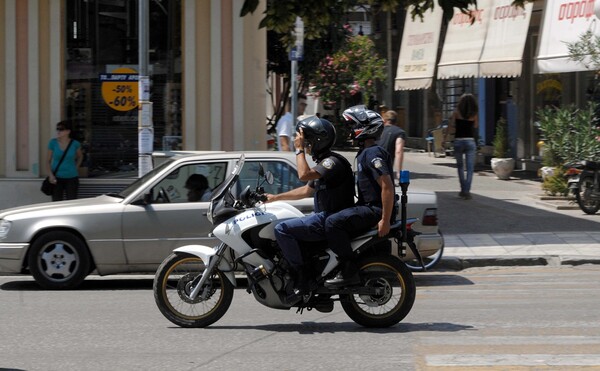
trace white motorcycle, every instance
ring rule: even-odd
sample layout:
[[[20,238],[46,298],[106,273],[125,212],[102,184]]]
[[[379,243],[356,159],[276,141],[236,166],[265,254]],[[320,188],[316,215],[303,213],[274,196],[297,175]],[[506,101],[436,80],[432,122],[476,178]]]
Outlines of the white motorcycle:
[[[397,324],[410,312],[415,299],[416,289],[413,275],[399,258],[391,254],[390,241],[395,241],[400,246],[408,246],[418,254],[413,242],[410,226],[417,219],[394,223],[389,238],[378,238],[376,229],[354,239],[352,245],[360,271],[361,283],[354,286],[332,289],[324,286],[324,281],[334,276],[339,269],[337,256],[323,243],[308,243],[302,246],[304,253],[317,287],[298,301],[292,303],[286,302],[292,293],[292,280],[287,262],[283,259],[274,234],[274,226],[282,220],[305,216],[302,212],[285,202],[262,203],[266,200],[262,186],[264,182],[273,183],[273,175],[260,167],[256,189],[251,191],[249,185],[236,200],[231,191],[238,178],[245,159],[243,154],[234,170],[222,184],[213,191],[207,217],[215,227],[212,234],[222,242],[214,247],[195,245],[179,247],[163,261],[156,273],[153,285],[154,297],[159,309],[168,320],[181,327],[206,327],[220,319],[226,313],[232,301],[237,274],[244,272],[248,282],[247,289],[261,304],[274,309],[298,308],[298,312],[314,309],[323,312],[332,312],[335,301],[339,301],[347,315],[358,324],[368,327],[387,327]]]

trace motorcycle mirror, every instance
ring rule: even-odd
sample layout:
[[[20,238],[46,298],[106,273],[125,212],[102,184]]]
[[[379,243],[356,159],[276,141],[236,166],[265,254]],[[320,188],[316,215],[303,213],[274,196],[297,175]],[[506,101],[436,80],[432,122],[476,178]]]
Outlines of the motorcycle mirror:
[[[259,168],[258,173],[259,177],[263,177],[265,174],[264,168],[262,164],[263,163],[259,163]]]
[[[267,183],[271,185],[274,183],[274,177],[272,172],[271,171],[267,171],[264,176]]]

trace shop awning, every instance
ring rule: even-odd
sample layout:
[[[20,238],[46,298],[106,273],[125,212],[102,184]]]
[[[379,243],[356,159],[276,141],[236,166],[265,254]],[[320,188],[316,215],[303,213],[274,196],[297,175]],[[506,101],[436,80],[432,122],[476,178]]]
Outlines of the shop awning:
[[[511,6],[512,0],[494,0],[482,54],[479,63],[479,77],[515,77],[521,75],[523,54],[533,7],[533,3],[528,1],[523,8]]]
[[[400,53],[395,81],[395,90],[406,90],[425,89],[430,87],[434,73],[443,14],[441,7],[435,6],[432,12],[427,12],[422,21],[418,16],[413,20],[410,13],[412,8],[408,9],[406,17],[404,30],[401,44]]]
[[[600,20],[594,15],[594,0],[573,1],[565,0],[546,0],[540,38],[537,50],[535,73],[555,73],[583,71],[587,69],[584,65],[570,60],[566,42],[577,42],[580,36],[589,29],[595,30],[596,35],[600,35]]]
[[[457,11],[448,26],[441,57],[438,66],[437,79],[443,79],[454,78],[475,77],[479,77],[479,62],[485,41],[491,11],[492,0],[477,0],[477,9],[471,10],[471,15],[476,19],[472,24],[470,16]]]

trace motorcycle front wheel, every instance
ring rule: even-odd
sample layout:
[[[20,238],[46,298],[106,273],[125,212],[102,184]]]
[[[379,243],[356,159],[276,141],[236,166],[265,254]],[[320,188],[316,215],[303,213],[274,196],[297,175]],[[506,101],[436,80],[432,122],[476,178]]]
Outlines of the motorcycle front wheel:
[[[392,326],[400,322],[410,311],[415,300],[416,288],[412,273],[401,260],[393,256],[375,256],[359,262],[361,281],[362,286],[382,289],[378,295],[363,295],[359,294],[347,295],[340,295],[340,301],[344,311],[353,321],[362,326],[380,328]]]
[[[594,191],[594,176],[588,175],[584,176],[580,179],[578,190],[576,194],[576,199],[579,206],[581,210],[588,214],[592,215],[596,213],[600,208],[600,200],[595,199],[591,196]]]
[[[170,321],[178,326],[191,328],[206,327],[220,319],[227,311],[232,301],[234,289],[232,283],[219,270],[215,270],[202,289],[197,297],[193,299],[190,296],[196,278],[204,273],[205,265],[199,257],[190,254],[180,253],[173,253],[164,260],[158,269],[154,279],[153,288],[155,301],[162,314]]]

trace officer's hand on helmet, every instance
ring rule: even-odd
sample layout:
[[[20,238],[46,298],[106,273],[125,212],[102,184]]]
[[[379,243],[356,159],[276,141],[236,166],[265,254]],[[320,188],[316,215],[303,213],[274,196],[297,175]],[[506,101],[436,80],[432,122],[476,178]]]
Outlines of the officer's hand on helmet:
[[[304,149],[304,136],[303,129],[301,128],[299,128],[299,132],[298,130],[294,139],[294,145],[295,149]]]

